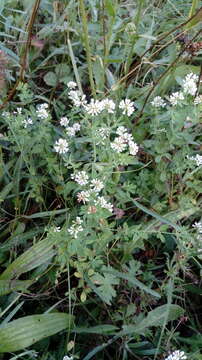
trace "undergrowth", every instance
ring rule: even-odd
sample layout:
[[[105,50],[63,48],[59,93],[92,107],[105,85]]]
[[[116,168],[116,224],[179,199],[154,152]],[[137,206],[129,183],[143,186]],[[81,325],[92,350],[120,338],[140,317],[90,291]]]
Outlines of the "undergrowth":
[[[202,256],[201,179],[201,120],[202,106],[201,83],[201,1],[154,1],[140,0],[135,2],[103,0],[99,1],[24,1],[11,0],[0,3],[0,82],[1,86],[0,115],[0,226],[1,230],[0,261],[0,359],[81,360],[98,359],[160,359],[175,360],[186,359],[201,360],[201,262]]]

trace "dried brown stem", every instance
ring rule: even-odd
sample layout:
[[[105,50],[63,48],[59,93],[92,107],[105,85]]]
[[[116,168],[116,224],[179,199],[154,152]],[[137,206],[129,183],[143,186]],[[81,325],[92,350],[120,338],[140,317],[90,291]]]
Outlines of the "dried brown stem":
[[[136,124],[141,117],[143,113],[145,107],[147,103],[150,96],[160,81],[170,70],[179,60],[182,54],[188,49],[190,45],[198,36],[202,31],[202,30],[199,30],[196,34],[183,48],[177,57],[170,65],[161,75],[153,85],[149,92],[148,93],[145,100],[139,115],[136,119],[135,122]]]
[[[28,23],[27,28],[27,39],[25,45],[24,50],[20,63],[21,66],[19,76],[14,86],[11,90],[7,97],[4,101],[2,105],[1,104],[0,109],[4,108],[8,102],[12,99],[15,93],[18,86],[21,81],[24,81],[24,75],[26,68],[27,64],[27,60],[28,54],[30,48],[32,37],[32,31],[33,27],[36,17],[40,4],[40,1],[42,0],[36,0],[32,10],[31,16]]]

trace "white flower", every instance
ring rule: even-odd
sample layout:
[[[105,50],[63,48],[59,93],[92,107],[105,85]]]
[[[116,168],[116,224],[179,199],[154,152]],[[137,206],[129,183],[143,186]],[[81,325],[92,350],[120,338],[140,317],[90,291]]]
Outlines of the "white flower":
[[[127,146],[127,142],[126,144],[124,137],[118,136],[120,137],[115,138],[115,139],[111,144],[111,148],[115,151],[119,153],[120,153],[126,150]]]
[[[184,100],[184,96],[182,92],[175,92],[171,94],[169,98],[169,100],[172,106],[173,106],[177,105],[180,101]]]
[[[161,107],[165,107],[166,106],[166,102],[163,100],[161,96],[156,96],[153,100],[152,102],[151,100],[151,105],[157,108]]]
[[[75,107],[79,107],[84,106],[87,104],[86,97],[86,96],[81,94],[79,90],[71,90],[69,93],[69,97],[71,101],[72,101],[75,106]]]
[[[115,107],[115,102],[114,104],[113,100],[111,100],[107,98],[103,100],[102,101],[102,108],[106,110],[107,110],[108,113],[114,113]]]
[[[136,155],[139,149],[137,144],[133,141],[129,141],[128,146],[129,144],[129,151],[130,155]]]
[[[201,166],[202,164],[202,155],[197,154],[196,156],[188,157],[188,159],[189,159],[196,162],[197,166]]]
[[[195,159],[197,166],[201,166],[202,164],[202,156],[198,154],[195,156]]]
[[[182,83],[182,85],[184,93],[189,94],[193,96],[194,96],[197,90],[197,86],[198,76],[196,74],[190,73],[185,78]]]
[[[64,154],[68,152],[69,150],[68,142],[64,139],[61,138],[55,142],[55,144],[54,148],[56,152],[60,154]]]
[[[55,226],[53,230],[53,232],[60,232],[61,230],[61,228],[56,226]]]
[[[191,226],[194,227],[201,235],[202,231],[202,221],[200,222],[196,222]]]
[[[75,224],[78,224],[80,225],[84,222],[83,221],[78,215],[76,218]]]
[[[68,136],[72,137],[75,136],[76,132],[78,132],[80,129],[80,125],[79,123],[75,123],[72,127],[66,127],[66,131]]]
[[[166,358],[165,360],[183,360],[187,359],[187,357],[184,352],[185,351],[181,351],[177,350],[175,351],[167,357]]]
[[[89,202],[90,198],[89,200],[90,195],[90,191],[82,191],[78,193],[77,196],[77,201],[79,202],[83,202],[85,204],[87,202]]]
[[[103,110],[103,106],[102,101],[97,100],[93,99],[91,99],[90,103],[85,106],[85,108],[86,112],[90,115],[97,115]]]
[[[79,172],[71,175],[71,178],[76,181],[79,185],[83,186],[88,184],[89,178],[86,172],[85,171],[81,171]]]
[[[75,89],[77,86],[76,82],[72,81],[70,81],[67,83],[67,87],[70,89]]]
[[[68,230],[68,231],[72,236],[73,237],[76,239],[78,237],[78,233],[83,231],[83,227],[81,225],[83,221],[80,217],[76,217],[76,221],[73,221],[72,225]]]
[[[96,199],[98,200],[95,200],[95,205],[97,205],[101,207],[101,208],[105,208],[106,209],[112,213],[113,211],[113,205],[111,203],[107,202],[105,198],[101,196]]]
[[[11,115],[10,112],[3,111],[2,114],[3,117],[9,117]]]
[[[27,128],[28,126],[33,124],[33,120],[30,118],[26,119],[28,120],[25,119],[21,122],[24,124],[24,128]]]
[[[48,104],[46,103],[42,103],[44,104],[39,104],[37,107],[37,108],[36,112],[38,117],[43,120],[44,119],[46,119],[49,115],[48,111],[46,109],[48,108]]]
[[[70,357],[66,355],[63,357],[63,360],[73,360],[73,356],[70,356]]]
[[[129,116],[135,111],[133,103],[128,99],[124,99],[126,100],[122,100],[119,105],[119,108],[123,110],[123,114],[125,115],[125,114]]]
[[[22,108],[20,106],[18,109],[17,107],[17,112],[18,114],[22,114]]]
[[[123,126],[119,126],[116,131],[117,134],[121,136],[127,132],[127,128]]]
[[[73,127],[67,127],[66,129],[67,135],[71,137],[75,136],[76,131],[75,130]]]
[[[73,127],[75,131],[76,132],[80,131],[80,127],[81,127],[79,123],[75,123],[73,126]]]
[[[60,125],[66,127],[67,127],[69,123],[69,119],[66,117],[62,117],[60,121]]]
[[[91,182],[90,186],[94,192],[99,193],[104,187],[104,186],[103,182],[97,179],[93,179]]]
[[[196,96],[196,98],[194,100],[194,105],[197,105],[202,103],[202,95],[200,95]]]

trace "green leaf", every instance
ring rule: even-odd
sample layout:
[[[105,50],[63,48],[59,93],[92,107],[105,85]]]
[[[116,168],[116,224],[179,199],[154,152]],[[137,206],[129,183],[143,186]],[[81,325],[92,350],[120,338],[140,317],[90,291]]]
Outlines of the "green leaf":
[[[158,214],[152,210],[148,209],[143,205],[141,204],[137,201],[133,199],[130,200],[134,203],[135,207],[136,206],[144,212],[151,216],[155,218],[160,222],[168,225],[175,229],[177,231],[181,231],[181,229],[178,225],[174,223],[169,220],[168,220],[164,217]]]
[[[114,1],[110,0],[105,0],[105,4],[108,14],[113,17],[115,16],[115,6]]]
[[[139,324],[135,325],[129,325],[123,326],[123,330],[120,334],[120,335],[124,335],[134,333],[143,334],[147,328],[152,327],[163,326],[165,321],[167,322],[175,320],[184,314],[184,309],[177,305],[173,304],[169,305],[165,304],[165,305],[160,306],[153,310],[149,312],[146,318],[142,320]]]
[[[32,283],[32,281],[30,280],[0,280],[0,296],[8,294],[13,291],[26,291],[27,287],[29,287]]]
[[[99,334],[103,334],[114,333],[117,329],[118,331],[118,327],[114,326],[115,325],[105,324],[101,324],[101,325],[90,327],[89,328],[83,327],[74,328],[73,331],[73,332],[78,333],[86,333]]]
[[[53,217],[53,216],[67,212],[68,209],[66,207],[65,209],[55,210],[42,212],[31,214],[33,215],[22,215],[23,218],[29,219],[33,219],[40,218],[40,219],[44,217]]]
[[[51,314],[34,315],[23,317],[6,324],[4,327],[0,328],[0,337],[1,341],[0,346],[0,353],[17,351],[25,348],[37,342],[38,341],[55,334],[62,330],[66,329],[70,329],[73,319],[71,315],[60,313],[49,313]]]
[[[91,280],[86,277],[85,278],[88,284],[95,292],[101,299],[109,305],[111,305],[111,301],[114,296],[116,296],[116,292],[113,286],[113,285],[117,285],[119,284],[119,280],[112,274],[106,274],[102,275],[97,273],[91,277]]]
[[[52,239],[46,238],[31,247],[14,261],[14,262],[9,265],[5,271],[1,274],[0,279],[1,280],[16,278],[22,274],[31,270],[45,263],[51,259],[55,254],[56,253],[54,249],[53,250],[53,245],[55,241]]]
[[[44,79],[45,83],[48,85],[53,87],[57,85],[57,77],[55,73],[50,71],[51,72],[46,73],[43,79]]]
[[[129,275],[131,274],[125,274],[111,268],[112,269],[107,269],[107,267],[104,271],[105,273],[112,274],[117,278],[118,277],[125,280],[129,281],[130,283],[144,291],[158,298],[161,298],[161,295],[157,292],[151,289],[135,278],[136,277]]]
[[[8,183],[0,193],[0,203],[4,201],[11,190],[12,190],[13,186],[13,182],[9,182],[11,183]]]
[[[199,22],[202,21],[202,8],[197,15],[184,27],[187,29],[189,29],[194,26]],[[195,13],[199,3],[199,0],[192,0],[192,3],[191,8],[189,14],[189,16],[187,17],[191,18],[194,14]]]

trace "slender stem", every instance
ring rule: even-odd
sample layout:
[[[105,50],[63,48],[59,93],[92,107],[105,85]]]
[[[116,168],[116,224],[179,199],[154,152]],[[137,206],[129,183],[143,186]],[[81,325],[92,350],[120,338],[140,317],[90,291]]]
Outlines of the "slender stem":
[[[32,10],[32,13],[27,26],[28,35],[27,40],[25,46],[24,53],[21,62],[21,66],[20,75],[19,77],[20,81],[24,80],[24,73],[26,68],[27,62],[28,53],[30,48],[32,36],[32,31],[34,23],[40,3],[41,0],[36,0]]]
[[[0,109],[4,108],[7,103],[12,99],[15,94],[15,93],[20,82],[24,80],[24,73],[26,68],[27,58],[31,43],[31,39],[33,26],[35,21],[40,4],[40,1],[42,0],[36,0],[33,7],[30,19],[29,20],[27,27],[27,33],[28,33],[26,42],[25,44],[24,53],[21,59],[20,64],[21,68],[20,69],[20,73],[18,78],[14,86],[11,90],[7,97],[4,101],[3,104],[0,105]]]
[[[93,76],[92,66],[91,57],[90,47],[89,40],[88,32],[87,17],[84,4],[84,0],[79,0],[81,16],[83,29],[84,36],[84,40],[86,51],[87,60],[89,77],[90,84],[92,93],[95,98],[96,95],[95,86]]]

